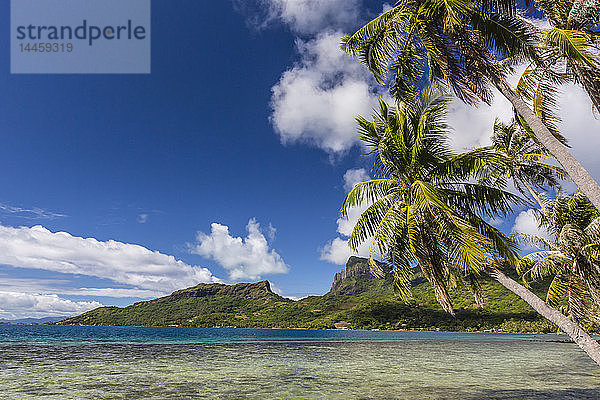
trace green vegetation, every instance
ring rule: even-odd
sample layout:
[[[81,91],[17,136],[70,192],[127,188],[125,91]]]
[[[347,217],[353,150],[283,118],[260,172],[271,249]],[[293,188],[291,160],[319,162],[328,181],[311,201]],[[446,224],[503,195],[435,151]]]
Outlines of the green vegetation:
[[[551,188],[557,191],[560,187],[559,180],[566,178],[566,172],[561,168],[547,162],[552,159],[549,153],[531,133],[528,127],[521,118],[511,120],[511,124],[505,124],[497,119],[493,125],[492,145],[485,148],[493,152],[498,158],[494,166],[488,173],[484,180],[493,185],[504,186],[507,179],[511,180],[517,190],[526,198],[532,197],[533,203],[543,208],[546,204],[537,191]]]
[[[522,16],[521,5],[514,1],[404,0],[397,2],[388,10],[366,24],[352,35],[342,38],[342,48],[366,66],[378,82],[389,85],[398,102],[411,102],[417,97],[424,82],[443,82],[465,103],[473,105],[480,101],[489,102],[494,87],[507,99],[538,140],[562,166],[573,181],[595,206],[600,209],[600,186],[562,143],[555,126],[557,119],[551,112],[556,103],[556,84],[573,81],[581,84],[597,106],[600,101],[600,80],[597,31],[598,15],[597,6],[583,5],[586,1],[541,1],[525,2],[525,6],[543,14],[553,26],[549,29],[539,27]],[[506,79],[513,70],[512,66],[522,62],[530,63],[516,89],[511,88]]]
[[[399,103],[397,107],[391,107],[382,100],[371,121],[361,117],[357,118],[362,141],[374,159],[374,179],[360,183],[349,193],[342,207],[342,217],[347,217],[351,209],[360,206],[368,206],[357,221],[350,236],[349,245],[355,251],[365,242],[370,242],[393,268],[396,290],[405,299],[410,298],[412,270],[415,266],[430,283],[441,306],[450,313],[454,313],[448,290],[459,282],[467,282],[477,297],[480,289],[475,276],[497,259],[514,260],[516,256],[513,241],[486,221],[489,217],[506,215],[512,211],[511,206],[520,201],[519,197],[479,179],[500,162],[497,154],[487,149],[478,149],[456,155],[448,145],[449,128],[446,122],[446,112],[449,99],[434,89],[422,93],[413,100]]]
[[[564,231],[555,219],[550,223],[565,236],[556,247],[548,241],[544,247],[552,250],[544,255],[534,278],[557,275],[548,292],[569,296],[569,317],[504,273],[519,264],[515,241],[488,223],[490,217],[504,216],[512,211],[512,206],[524,200],[505,191],[507,176],[525,194],[522,184],[547,212],[543,202],[532,187],[554,186],[563,171],[543,162],[549,156],[530,134],[530,126],[508,126],[495,124],[494,146],[454,154],[447,143],[449,130],[445,118],[447,100],[435,87],[397,100],[397,107],[391,107],[382,100],[371,121],[359,116],[357,120],[362,140],[374,159],[373,169],[374,179],[359,183],[347,196],[341,211],[342,217],[347,218],[351,209],[361,206],[366,207],[355,224],[349,240],[350,246],[355,253],[363,243],[370,242],[371,253],[369,259],[376,271],[372,250],[377,249],[392,271],[397,292],[407,301],[412,295],[411,280],[413,269],[417,268],[430,284],[437,300],[444,310],[455,315],[449,289],[462,284],[470,287],[477,301],[481,304],[481,273],[491,277],[529,304],[537,312],[568,335],[600,366],[600,344],[585,331],[595,329],[593,325],[582,325],[575,314],[597,316],[598,304],[598,222],[590,217],[577,230],[568,222]],[[559,263],[547,261],[556,255],[561,259]],[[583,263],[575,262],[581,256],[587,258]],[[559,265],[558,269],[548,268],[548,264]],[[589,201],[589,210],[596,210]],[[580,281],[571,284],[575,276]],[[580,253],[579,248],[584,248],[585,255]],[[573,295],[574,290],[584,295]]]
[[[368,261],[354,257],[349,260],[347,270],[357,273],[333,283],[336,289],[323,296],[311,296],[298,301],[293,301],[279,296],[271,291],[267,281],[230,286],[217,284],[203,284],[176,292],[169,296],[149,301],[136,303],[126,308],[103,307],[63,321],[58,324],[165,326],[172,325],[202,327],[228,326],[260,328],[304,328],[325,329],[346,326],[356,329],[417,329],[451,331],[476,331],[491,330],[513,332],[556,332],[556,327],[544,320],[524,302],[492,280],[485,280],[481,286],[483,306],[476,305],[468,288],[459,287],[449,293],[456,312],[454,317],[443,311],[437,302],[433,291],[423,278],[414,279],[413,300],[406,303],[394,294],[391,275],[381,280],[370,275]],[[545,289],[538,284],[537,288],[540,293]],[[357,293],[353,295],[341,294],[349,291]]]
[[[555,308],[560,309],[574,320],[585,326],[600,326],[600,272],[598,268],[600,264],[600,213],[580,191],[568,196],[558,196],[556,200],[544,205],[537,215],[543,225],[550,232],[553,239],[521,236],[538,244],[545,249],[530,254],[521,260],[517,269],[526,283],[542,280],[551,280],[546,296],[546,302]]]

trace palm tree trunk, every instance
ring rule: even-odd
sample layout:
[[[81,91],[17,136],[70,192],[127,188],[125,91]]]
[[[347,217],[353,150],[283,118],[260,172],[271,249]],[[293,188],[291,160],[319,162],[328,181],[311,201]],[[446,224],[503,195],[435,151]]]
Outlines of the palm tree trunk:
[[[521,183],[525,186],[541,208],[542,212],[546,215],[546,205],[541,199],[539,195],[527,182],[523,180]]]
[[[573,181],[592,203],[596,208],[600,210],[600,186],[581,164],[573,157],[562,143],[553,135],[539,118],[527,105],[520,96],[511,89],[504,80],[499,80],[494,83],[497,88],[512,104],[518,113],[523,117],[534,133],[536,137],[542,144],[555,158],[562,166]]]
[[[555,324],[565,333],[600,366],[600,344],[595,340],[577,324],[557,310],[551,307],[537,296],[533,293],[497,269],[488,273],[492,277],[505,287],[525,301],[536,311],[551,322]]]

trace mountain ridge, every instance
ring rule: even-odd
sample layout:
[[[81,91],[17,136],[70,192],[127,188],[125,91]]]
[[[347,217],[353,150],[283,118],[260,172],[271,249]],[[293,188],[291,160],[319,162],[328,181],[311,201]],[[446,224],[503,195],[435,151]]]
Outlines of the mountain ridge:
[[[494,281],[483,281],[482,286],[484,305],[476,304],[467,287],[458,287],[450,293],[456,309],[456,318],[445,313],[437,303],[431,287],[420,277],[414,280],[414,299],[406,304],[394,294],[392,274],[381,264],[383,278],[372,276],[368,260],[351,256],[343,270],[335,274],[331,290],[322,296],[310,296],[296,301],[281,296],[273,292],[268,281],[230,285],[220,284],[201,284],[174,292],[167,296],[134,304],[127,307],[101,307],[57,323],[64,325],[119,325],[272,328],[314,328],[318,329],[346,327],[354,329],[420,329],[458,331],[474,331],[491,330],[517,332],[553,332],[556,328],[533,311],[527,304]]]
[[[204,282],[192,287],[178,290],[169,295],[153,300],[156,301],[164,301],[175,300],[190,297],[202,297],[217,296],[238,295],[245,296],[247,295],[254,296],[262,294],[269,294],[278,296],[271,289],[270,283],[268,280],[265,280],[253,283],[240,283],[233,285],[229,285],[218,283],[208,284]]]

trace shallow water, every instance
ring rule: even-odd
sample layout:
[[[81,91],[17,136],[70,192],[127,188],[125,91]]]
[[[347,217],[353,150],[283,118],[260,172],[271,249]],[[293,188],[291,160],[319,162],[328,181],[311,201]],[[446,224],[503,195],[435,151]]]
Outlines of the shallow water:
[[[461,334],[456,333],[221,329],[29,326],[0,326],[0,399],[172,399],[201,398],[245,399],[498,399],[600,399],[600,369],[574,345],[562,342],[566,337],[553,335]]]

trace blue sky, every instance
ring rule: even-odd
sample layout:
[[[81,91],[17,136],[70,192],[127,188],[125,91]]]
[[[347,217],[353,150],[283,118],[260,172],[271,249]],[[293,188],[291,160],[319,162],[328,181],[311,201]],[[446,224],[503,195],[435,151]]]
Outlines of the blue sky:
[[[368,176],[369,164],[361,155],[353,120],[357,114],[368,115],[380,95],[386,96],[385,90],[375,85],[363,67],[345,57],[336,47],[342,33],[351,31],[384,7],[380,1],[340,0],[263,0],[258,2],[170,0],[152,2],[152,73],[148,75],[10,75],[9,35],[0,35],[0,50],[4,56],[0,68],[1,105],[0,110],[0,282],[0,318],[75,314],[99,305],[125,305],[201,282],[236,282],[269,279],[281,294],[293,297],[325,293],[349,252],[344,244],[349,225],[339,221],[338,210],[349,187]],[[449,119],[457,131],[456,149],[486,144],[494,117],[510,118],[510,108],[500,100],[476,111],[454,101]],[[582,128],[599,130],[597,122],[581,112],[586,100],[576,88],[566,88],[564,98],[573,108],[564,124],[576,144],[583,143]],[[600,167],[588,144],[574,152],[595,173]],[[502,228],[510,232],[517,216],[528,229],[532,222],[520,209],[514,217],[502,223]],[[0,18],[9,22],[9,3],[1,3]]]

